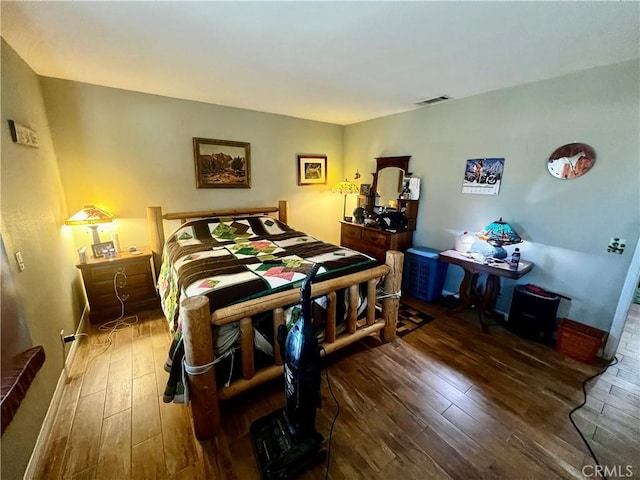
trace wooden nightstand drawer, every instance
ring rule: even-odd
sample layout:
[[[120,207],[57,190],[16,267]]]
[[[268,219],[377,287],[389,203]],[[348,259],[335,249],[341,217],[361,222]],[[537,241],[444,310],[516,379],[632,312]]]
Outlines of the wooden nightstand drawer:
[[[125,290],[119,290],[118,293],[121,299],[125,304],[125,310],[131,302],[134,302],[147,299],[149,298],[150,293],[149,289],[144,286],[140,288],[129,288]],[[110,292],[96,294],[91,305],[92,309],[99,309],[112,307],[117,304],[120,305],[119,301],[112,289]]]
[[[143,274],[144,275],[130,275],[124,276],[120,275],[116,278],[115,285],[118,291],[125,291],[134,288],[145,287],[150,284],[148,276]],[[112,293],[114,292],[114,282],[110,280],[111,281],[95,282],[91,285],[91,290],[97,294]]]
[[[89,270],[92,281],[97,282],[108,280],[112,281],[116,273],[119,272],[126,274],[128,276],[144,274],[150,269],[149,259],[146,258],[141,260],[131,261],[109,264],[102,266],[97,266]]]

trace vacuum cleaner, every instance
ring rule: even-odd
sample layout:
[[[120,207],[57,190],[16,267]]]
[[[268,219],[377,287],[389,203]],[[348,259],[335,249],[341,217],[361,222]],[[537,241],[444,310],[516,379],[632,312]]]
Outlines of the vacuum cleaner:
[[[313,331],[311,311],[311,284],[320,266],[315,264],[302,283],[301,292],[302,314],[288,333],[285,325],[280,325],[277,334],[278,340],[283,357],[286,407],[255,421],[251,426],[250,431],[254,447],[264,480],[291,479],[310,466],[324,462],[326,455],[323,437],[315,429],[316,409],[321,406],[320,383],[320,355],[317,340]]]

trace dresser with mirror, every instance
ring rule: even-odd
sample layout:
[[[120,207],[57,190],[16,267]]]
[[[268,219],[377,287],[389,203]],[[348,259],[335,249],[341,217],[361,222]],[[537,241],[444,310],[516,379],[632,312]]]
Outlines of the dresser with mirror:
[[[412,246],[413,231],[415,231],[419,200],[416,192],[409,193],[408,187],[411,174],[408,168],[410,156],[376,157],[376,172],[372,173],[373,179],[369,194],[361,203],[364,209],[365,223],[358,223],[346,221],[341,221],[341,245],[367,254],[384,263],[387,250],[404,251]],[[385,214],[395,215],[402,213],[404,225],[400,228],[380,228],[380,220],[384,219]]]

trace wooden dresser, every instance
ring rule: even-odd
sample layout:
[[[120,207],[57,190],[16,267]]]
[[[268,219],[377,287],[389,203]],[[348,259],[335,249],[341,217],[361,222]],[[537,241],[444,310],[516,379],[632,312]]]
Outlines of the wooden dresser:
[[[387,250],[391,250],[404,251],[412,246],[412,241],[413,231],[406,231],[395,233],[386,232],[376,228],[365,227],[364,225],[341,221],[341,234],[340,243],[341,245],[361,252],[369,255],[384,263]]]
[[[152,254],[149,248],[145,247],[140,249],[138,254],[123,252],[119,253],[117,257],[112,259],[98,258],[90,258],[87,263],[76,264],[76,267],[81,270],[90,310],[89,318],[92,322],[96,321],[115,320],[121,315],[121,304],[116,294],[123,300],[125,307],[125,315],[140,308],[151,307],[159,303],[155,287],[154,271],[152,267]]]

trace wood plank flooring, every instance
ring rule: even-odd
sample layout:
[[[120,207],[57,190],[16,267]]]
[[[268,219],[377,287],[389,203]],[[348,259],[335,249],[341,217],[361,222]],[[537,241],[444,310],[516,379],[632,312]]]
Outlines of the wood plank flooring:
[[[441,306],[422,305],[436,320],[385,346],[370,337],[326,359],[331,385],[341,407],[333,434],[329,479],[508,479],[595,478],[594,462],[568,418],[569,411],[582,401],[581,383],[603,365],[585,365],[541,345],[526,341],[496,326],[484,335],[472,311],[459,316],[447,316]],[[37,479],[259,479],[248,430],[252,421],[284,405],[281,379],[222,404],[223,432],[213,441],[201,443],[194,439],[189,408],[182,405],[162,403],[162,395],[168,374],[163,370],[170,338],[160,310],[140,312],[138,323],[111,336],[92,327],[88,337],[80,338],[75,362],[70,368],[62,405],[42,458],[38,462]],[[574,416],[610,478],[625,478],[629,472],[640,479],[640,305],[633,305],[617,354],[619,363],[588,385],[588,404]],[[336,409],[323,374],[322,407],[317,416],[317,428],[326,438]],[[302,479],[322,479],[326,473],[322,465],[303,473]]]

